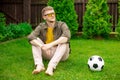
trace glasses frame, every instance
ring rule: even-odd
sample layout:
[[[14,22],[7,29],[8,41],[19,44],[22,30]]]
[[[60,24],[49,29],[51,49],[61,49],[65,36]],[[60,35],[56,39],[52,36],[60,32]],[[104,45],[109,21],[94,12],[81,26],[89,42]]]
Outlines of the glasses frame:
[[[55,17],[55,12],[51,12],[53,13],[45,14],[45,16],[52,17],[54,15]]]

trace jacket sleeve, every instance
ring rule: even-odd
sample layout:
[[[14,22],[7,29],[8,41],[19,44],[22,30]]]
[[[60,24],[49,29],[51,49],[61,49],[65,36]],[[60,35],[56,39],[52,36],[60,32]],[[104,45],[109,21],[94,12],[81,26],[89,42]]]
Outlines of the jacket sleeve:
[[[62,23],[62,26],[61,26],[63,33],[62,32],[62,37],[67,37],[69,42],[69,39],[70,41],[71,35],[70,31],[66,23]]]
[[[31,32],[32,33],[28,35],[28,40],[30,41],[37,38],[39,36],[40,30],[40,25],[38,25],[35,29],[35,30]]]

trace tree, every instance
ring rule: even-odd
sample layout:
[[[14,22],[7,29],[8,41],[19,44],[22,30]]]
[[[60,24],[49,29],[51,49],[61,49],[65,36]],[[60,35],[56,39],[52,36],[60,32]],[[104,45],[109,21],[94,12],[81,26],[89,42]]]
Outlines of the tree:
[[[77,15],[74,8],[74,0],[49,0],[48,3],[48,5],[53,7],[54,8],[57,15],[56,18],[58,20],[66,22],[70,29],[72,36],[75,35],[76,31],[77,33],[78,26],[77,19]]]
[[[120,29],[120,0],[118,0],[118,22],[117,27],[119,27]]]
[[[110,31],[111,23],[109,22],[111,17],[108,13],[108,11],[107,0],[96,0],[98,1],[94,0],[89,0],[86,7],[86,11],[83,19],[83,36],[86,38],[93,38],[97,36],[106,37],[108,37],[109,34],[111,30]]]
[[[117,39],[120,40],[120,0],[118,0],[118,20],[117,27],[116,31],[118,32]]]
[[[120,20],[120,0],[118,0],[118,16]],[[120,21],[119,20],[119,22],[120,22]]]

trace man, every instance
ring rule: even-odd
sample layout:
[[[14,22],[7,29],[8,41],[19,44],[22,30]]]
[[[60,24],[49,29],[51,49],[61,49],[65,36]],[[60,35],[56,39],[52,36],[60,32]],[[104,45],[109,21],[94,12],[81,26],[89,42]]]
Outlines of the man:
[[[45,21],[45,22],[39,24],[36,28],[28,37],[29,40],[32,45],[32,48],[33,56],[36,67],[33,71],[32,73],[35,74],[37,74],[44,70],[45,70],[43,62],[43,58],[46,59],[50,60],[48,64],[48,66],[45,72],[47,74],[51,76],[53,75],[53,70],[57,68],[56,67],[60,61],[63,61],[67,59],[69,55],[70,48],[69,47],[69,42],[71,35],[70,36],[70,31],[66,24],[66,23],[60,21],[56,21],[55,13],[53,8],[50,6],[46,6],[48,7],[43,8],[42,12],[42,16]]]

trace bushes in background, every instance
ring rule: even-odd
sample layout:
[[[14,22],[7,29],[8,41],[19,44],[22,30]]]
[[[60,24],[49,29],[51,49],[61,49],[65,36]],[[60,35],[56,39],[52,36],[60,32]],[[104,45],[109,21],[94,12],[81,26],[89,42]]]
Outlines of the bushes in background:
[[[11,23],[8,25],[5,24],[5,18],[3,13],[0,13],[0,41],[4,41],[13,39],[25,36],[29,34],[32,30],[32,28],[30,24],[26,22],[22,23],[16,24]]]
[[[17,38],[25,36],[31,32],[32,30],[31,25],[27,23],[11,24],[13,23],[9,24],[4,30],[5,34],[4,32],[5,40],[7,40]]]
[[[117,37],[116,35],[117,40],[120,40],[120,19],[119,17],[118,22],[116,29],[116,32],[118,32]]]
[[[108,13],[108,11],[107,0],[96,0],[98,1],[94,0],[89,0],[86,7],[86,10],[83,21],[83,34],[85,38],[93,38],[99,36],[104,37],[108,37],[110,32],[111,32],[111,26],[110,19],[111,17]]]
[[[77,15],[75,10],[74,7],[74,0],[61,0],[63,1],[59,0],[49,0],[48,3],[48,5],[53,7],[54,8],[57,15],[56,16],[57,20],[66,22],[66,23],[68,26],[71,32],[71,34],[73,37],[76,33],[78,29]]]
[[[118,32],[117,39],[120,40],[120,0],[118,0],[118,14],[119,12],[118,18],[119,16],[117,27],[116,31]]]

